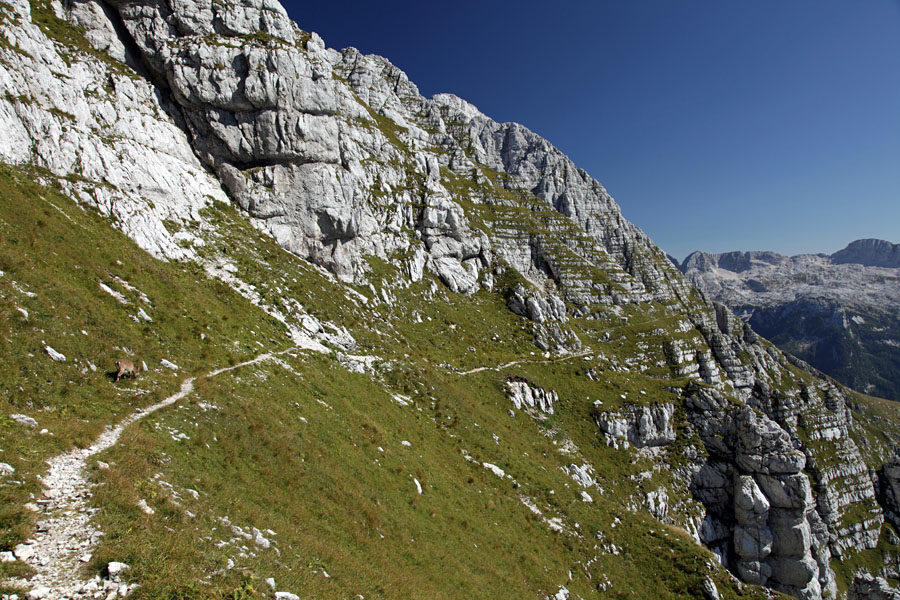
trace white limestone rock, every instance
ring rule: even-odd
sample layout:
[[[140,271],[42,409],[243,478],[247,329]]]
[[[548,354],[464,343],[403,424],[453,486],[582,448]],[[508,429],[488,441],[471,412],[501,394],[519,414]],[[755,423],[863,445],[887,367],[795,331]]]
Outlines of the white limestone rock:
[[[31,21],[26,2],[14,29],[15,46],[23,52],[1,50],[0,85],[7,92],[0,100],[0,125],[5,133],[0,140],[0,159],[12,164],[32,163],[48,169],[57,177],[78,176],[61,182],[66,192],[108,216],[143,248],[158,257],[179,259],[194,256],[189,244],[177,243],[162,221],[181,223],[188,219],[199,220],[199,210],[213,201],[227,200],[218,182],[207,173],[196,157],[187,136],[171,116],[169,108],[150,81],[128,77],[106,63],[81,55],[63,55]],[[103,35],[110,44],[107,50],[117,54],[104,10],[92,2],[72,2],[73,18],[90,25],[87,39],[102,46]]]
[[[12,414],[8,416],[14,421],[19,424],[30,428],[34,428],[38,427],[38,422],[33,418],[26,415],[20,414]]]
[[[44,350],[48,355],[51,359],[57,362],[66,362],[66,356],[49,346],[45,346]]]
[[[429,264],[445,284],[455,293],[470,294],[475,292],[479,289],[478,280],[478,271],[477,267],[473,262],[469,261],[462,263],[457,259],[449,256],[433,259]]]
[[[25,561],[29,559],[34,556],[35,552],[34,546],[32,544],[20,543],[13,549],[13,553],[18,560]]]
[[[553,405],[559,401],[557,393],[553,390],[546,390],[540,387],[534,386],[527,381],[520,378],[506,377],[505,386],[508,398],[513,404],[516,409],[535,409],[547,414],[553,414],[554,410]]]
[[[617,446],[622,440],[638,448],[652,446],[665,446],[675,441],[675,435],[673,419],[675,407],[672,403],[663,403],[650,406],[629,405],[615,412],[605,411],[595,415],[595,422],[605,436],[607,444]]]

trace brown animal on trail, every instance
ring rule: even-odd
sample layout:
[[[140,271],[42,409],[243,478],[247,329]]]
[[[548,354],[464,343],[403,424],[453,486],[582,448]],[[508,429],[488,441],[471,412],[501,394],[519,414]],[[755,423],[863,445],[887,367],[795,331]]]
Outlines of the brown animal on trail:
[[[116,381],[117,382],[124,376],[129,375],[133,378],[136,378],[136,373],[137,371],[132,361],[128,359],[118,359],[115,364],[117,368]]]

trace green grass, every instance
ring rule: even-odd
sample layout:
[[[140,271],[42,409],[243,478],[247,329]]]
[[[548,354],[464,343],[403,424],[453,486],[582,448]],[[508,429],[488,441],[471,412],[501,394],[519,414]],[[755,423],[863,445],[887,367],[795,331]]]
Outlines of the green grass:
[[[546,359],[533,347],[531,323],[507,310],[503,293],[482,290],[470,297],[452,294],[429,278],[408,288],[392,285],[401,275],[394,263],[371,262],[374,288],[389,287],[394,303],[351,303],[346,288],[257,233],[229,206],[207,208],[204,260],[229,259],[240,279],[253,286],[264,304],[283,307],[283,299],[298,298],[309,313],[347,327],[360,344],[355,352],[380,356],[374,374],[350,374],[334,354],[298,353],[196,382],[191,396],[127,429],[118,445],[97,458],[112,465],[108,471],[91,466],[98,523],[106,534],[85,574],[96,573],[110,559],[129,563],[138,598],[266,597],[265,577],[274,577],[280,589],[315,598],[545,597],[562,586],[586,598],[608,579],[607,597],[693,598],[709,572],[725,598],[762,597],[758,589],[737,589],[709,555],[682,532],[621,506],[671,480],[664,472],[636,485],[634,478],[653,464],[605,446],[591,419],[594,398],[615,406],[622,393],[638,402],[671,400],[663,373],[615,374],[593,383],[583,373],[592,364],[579,357]],[[289,344],[284,326],[191,263],[164,263],[148,256],[94,213],[82,209],[51,188],[33,183],[36,174],[6,167],[0,173],[0,247],[2,338],[2,414],[21,412],[35,417],[53,436],[2,422],[2,459],[17,468],[15,479],[0,483],[2,550],[28,536],[32,517],[20,507],[41,489],[36,478],[47,457],[88,441],[133,409],[170,395],[187,373],[198,375]],[[517,374],[560,393],[556,414],[544,420],[508,415],[504,376]],[[126,347],[153,368],[137,380],[113,384],[105,374]],[[585,461],[594,464],[603,492],[590,490],[594,503],[582,502],[579,488],[561,468]],[[241,528],[267,530],[280,555],[235,536],[221,518]],[[597,532],[623,550],[616,556],[595,549]],[[67,355],[66,363],[53,362],[42,351],[44,343]],[[464,375],[459,372],[479,366],[499,366],[514,361],[516,366]],[[621,332],[624,338],[649,331],[633,320]],[[162,357],[182,366],[181,374],[157,369]],[[569,533],[554,533],[544,519],[559,518]],[[499,465],[511,478],[499,479],[480,463]],[[578,444],[577,457],[559,451],[567,439]],[[101,282],[126,297],[124,305],[100,288]],[[597,322],[572,321],[585,336]],[[131,319],[144,306],[153,323]],[[519,496],[535,503],[544,515],[533,515]],[[148,516],[137,507],[142,498],[156,510]],[[391,398],[397,393],[410,399],[405,408]],[[652,585],[643,575],[651,570],[659,576]],[[418,496],[413,479],[425,489]]]
[[[208,279],[196,266],[167,263],[155,260],[95,214],[82,209],[53,189],[33,183],[41,173],[0,166],[0,281],[0,353],[4,365],[0,375],[0,460],[16,468],[15,477],[0,481],[0,548],[7,550],[26,536],[32,519],[21,506],[41,490],[35,475],[43,471],[45,459],[74,446],[87,446],[109,423],[115,423],[135,408],[157,402],[177,389],[182,376],[160,367],[160,359],[170,360],[187,372],[237,362],[259,352],[258,340],[268,347],[288,346],[283,327],[220,283]],[[131,355],[151,369],[137,378],[114,384],[110,376],[116,359]],[[31,429],[13,422],[7,415],[21,412],[38,420],[39,428]],[[46,345],[65,355],[66,362],[53,362],[45,351]],[[122,304],[99,286],[103,284],[122,295],[128,304]],[[153,320],[134,319],[141,307]]]
[[[687,466],[686,449],[703,446],[687,426],[679,392],[689,381],[674,377],[662,348],[673,339],[702,342],[698,331],[676,332],[678,302],[609,307],[602,297],[624,292],[629,276],[573,222],[516,185],[510,176],[477,164],[468,177],[443,168],[442,180],[473,226],[497,240],[540,242],[552,271],[579,288],[560,291],[585,298],[591,319],[571,319],[566,325],[583,344],[583,355],[543,355],[534,345],[535,324],[508,311],[506,301],[513,286],[533,287],[521,274],[503,264],[494,292],[453,295],[433,275],[406,286],[402,255],[368,261],[371,286],[348,288],[261,235],[231,206],[213,205],[203,211],[204,223],[179,224],[207,242],[198,248],[201,264],[225,263],[256,297],[256,306],[194,264],[155,261],[97,215],[35,180],[53,180],[46,172],[0,166],[0,459],[15,466],[15,476],[0,480],[0,551],[30,536],[34,517],[22,507],[41,491],[38,479],[48,457],[89,443],[104,429],[138,408],[168,397],[188,374],[200,376],[190,396],[126,429],[118,445],[96,458],[110,464],[108,471],[91,462],[97,525],[106,533],[84,575],[97,574],[111,559],[129,563],[136,598],[263,598],[271,595],[264,578],[275,577],[277,588],[313,598],[546,598],[565,585],[576,597],[687,599],[701,597],[703,580],[710,576],[724,599],[771,597],[757,587],[739,586],[682,528],[698,508],[675,470]],[[207,379],[202,374],[290,344],[285,326],[269,315],[277,310],[290,322],[304,312],[347,329],[359,344],[352,352],[378,357],[371,373],[350,373],[336,350],[323,354],[299,351]],[[663,402],[675,403],[679,440],[656,456],[608,448],[594,421],[598,412]],[[390,166],[408,171],[398,189],[369,191],[374,206],[390,205],[396,196],[424,190],[424,179],[409,166],[408,131],[360,102],[371,117],[355,124],[382,132]],[[32,0],[33,19],[52,39],[134,76],[130,70],[89,47],[81,31],[55,16],[46,0]],[[560,395],[553,415],[513,413],[503,385],[507,376],[521,377]],[[892,428],[878,428],[873,417],[897,420],[887,406],[861,398],[853,409],[882,450],[900,439]],[[641,508],[645,494],[664,485],[679,513],[662,525]],[[135,380],[114,384],[107,373],[122,354],[134,355],[152,368]],[[585,503],[566,466],[591,463],[601,489],[588,490],[594,502]],[[845,585],[853,566],[874,564],[889,548],[858,555],[839,574]],[[787,393],[811,377],[791,367],[775,385]],[[267,549],[233,532],[262,530],[274,546]],[[41,423],[37,429],[24,428],[7,417],[13,413],[29,414]],[[0,576],[22,575],[22,565],[3,563]],[[637,262],[667,264],[662,254],[633,256]],[[65,364],[49,360],[45,344],[67,355]],[[268,46],[278,41],[262,33],[247,41]],[[163,357],[181,366],[178,374],[159,367]],[[691,296],[683,300],[691,311],[708,311]],[[509,475],[501,479],[482,465],[495,464]],[[460,139],[467,135],[464,122],[449,128]],[[156,511],[148,516],[137,505],[142,499]],[[152,316],[152,323],[137,317],[139,307]],[[561,534],[548,526],[551,518],[563,526]],[[101,284],[125,298],[120,303]]]
[[[558,469],[566,460],[528,418],[511,419],[504,413],[504,399],[487,377],[461,386],[457,380],[431,380],[441,399],[418,399],[414,408],[392,403],[386,389],[365,376],[349,374],[327,356],[300,354],[285,359],[290,369],[267,363],[199,384],[196,392],[184,406],[129,430],[121,444],[100,458],[113,464],[112,470],[94,472],[101,483],[96,502],[105,508],[99,519],[107,536],[94,561],[97,566],[114,559],[134,564],[139,597],[230,597],[239,590],[261,592],[260,581],[273,576],[281,588],[315,598],[344,598],[362,594],[367,598],[532,597],[553,594],[562,583],[579,595],[591,595],[595,580],[605,575],[614,583],[609,598],[693,598],[712,559],[681,532],[620,508],[617,499],[598,496],[591,506],[579,500],[574,484]],[[235,537],[219,520],[225,516],[240,528],[272,529],[280,556],[239,539],[257,555],[240,558],[234,545],[216,546]],[[584,536],[553,533],[520,502],[520,493],[532,498],[548,516],[562,515],[570,523],[577,522]],[[606,555],[589,567],[584,567],[595,555],[593,533],[603,530],[608,541],[626,549],[620,556]],[[476,460],[496,463],[516,479],[501,479],[463,457],[462,449]],[[650,569],[665,579],[665,586],[637,577]],[[157,510],[149,517],[136,508],[141,497]],[[179,494],[178,507],[161,481],[171,484]],[[171,431],[189,432],[190,440],[173,441]],[[426,493],[417,495],[412,478],[418,479]],[[197,501],[187,494],[186,487],[200,492]],[[217,574],[232,557],[235,567]],[[727,597],[728,581],[720,575],[721,586]],[[610,526],[615,516],[623,522],[617,529]],[[569,569],[577,572],[573,582],[567,582]],[[200,402],[218,408],[202,411]]]

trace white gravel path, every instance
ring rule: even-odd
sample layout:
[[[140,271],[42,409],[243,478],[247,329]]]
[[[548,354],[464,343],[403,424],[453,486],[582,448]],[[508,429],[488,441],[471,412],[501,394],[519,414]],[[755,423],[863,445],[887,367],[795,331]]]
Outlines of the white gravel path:
[[[87,562],[91,549],[103,535],[91,522],[91,516],[97,511],[87,505],[91,495],[91,485],[86,475],[87,460],[115,445],[126,427],[143,418],[184,398],[193,391],[194,377],[189,377],[182,382],[180,391],[151,406],[136,410],[117,425],[103,433],[89,448],[73,450],[48,460],[49,469],[42,480],[45,487],[44,498],[37,501],[36,508],[47,518],[39,520],[37,530],[32,539],[17,547],[16,553],[38,572],[29,580],[14,580],[9,583],[31,590],[27,597],[51,600],[118,597],[128,592],[127,588],[111,581],[84,581],[78,575],[83,562]],[[266,353],[244,362],[208,373],[205,377],[210,377],[263,361],[272,359],[295,348],[276,353]]]

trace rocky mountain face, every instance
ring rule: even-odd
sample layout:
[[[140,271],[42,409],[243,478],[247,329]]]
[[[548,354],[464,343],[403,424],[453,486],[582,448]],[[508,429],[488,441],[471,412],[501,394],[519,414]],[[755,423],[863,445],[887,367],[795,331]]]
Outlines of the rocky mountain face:
[[[751,325],[753,329],[785,350],[847,385],[862,392],[896,400],[900,397],[900,246],[883,241],[867,239],[854,241],[844,249],[831,255],[803,255],[787,257],[771,252],[734,252],[716,255],[696,252],[686,258],[680,269],[711,299],[726,305]]]
[[[246,301],[306,355],[263,356],[290,376],[260,370],[251,385],[237,378],[220,399],[244,402],[227,411],[203,401],[190,408],[242,424],[202,434],[200,419],[183,425],[207,441],[192,452],[214,452],[226,431],[253,431],[248,457],[224,450],[202,466],[170,445],[191,438],[163,420],[141,432],[169,448],[117,459],[147,473],[136,483],[106,464],[94,474],[110,493],[97,493],[104,525],[113,531],[99,555],[127,547],[138,593],[171,595],[204,586],[257,598],[266,568],[315,597],[345,597],[388,574],[364,570],[377,551],[364,531],[430,549],[454,543],[455,563],[397,551],[403,570],[448,583],[434,595],[493,597],[486,590],[461,592],[472,580],[509,589],[527,582],[534,597],[622,596],[646,583],[648,565],[678,570],[661,576],[664,597],[762,597],[779,592],[803,599],[876,597],[890,593],[882,577],[897,577],[900,473],[891,452],[900,437],[894,410],[854,394],[789,359],[725,306],[745,310],[726,295],[787,294],[787,281],[837,289],[824,266],[859,256],[886,266],[897,250],[863,242],[836,259],[768,254],[693,255],[684,263],[689,276],[722,304],[706,300],[639,228],[628,222],[602,186],[546,141],[519,124],[495,122],[455,95],[423,98],[408,77],[384,58],[328,49],[320,37],[299,29],[275,0],[70,0],[67,4],[1,0],[0,10],[0,158],[47,189],[101,215],[150,254],[196,277],[196,284]],[[343,517],[332,522],[324,509],[308,514],[309,546],[321,542],[341,574],[283,540],[296,533],[235,525],[223,511],[258,519],[294,514],[304,494],[328,497]],[[247,501],[205,473],[223,464],[247,466],[230,479],[249,487],[269,445],[277,449],[279,479],[263,487],[272,502]],[[223,526],[235,536],[217,543],[216,557],[172,553],[168,567],[141,545],[141,535],[168,540],[176,527],[197,539],[213,540]],[[391,466],[415,499],[384,508],[396,482],[370,466],[397,460],[375,441],[406,429],[420,432],[397,447],[421,449],[416,463]],[[332,443],[311,451],[277,445],[288,437],[300,444],[312,419],[262,418],[269,404],[322,410],[319,437]],[[891,268],[847,265],[857,278],[839,289],[889,299],[898,287]],[[38,559],[31,597],[84,597],[110,578],[64,589]],[[532,567],[483,572],[469,526],[493,511],[478,533],[491,539],[496,561],[511,556]],[[168,348],[214,337],[192,305],[168,316],[199,323]],[[28,275],[7,265],[9,313],[29,315],[18,280]],[[308,461],[350,471],[346,484],[315,476],[291,478]],[[133,285],[101,272],[101,291],[126,307]],[[229,498],[200,519],[184,503],[212,497],[203,485]],[[142,344],[158,343],[150,313],[130,315]],[[43,547],[26,526],[2,538],[7,546]],[[415,591],[382,583],[364,597],[418,597]],[[22,385],[7,391],[8,409],[36,406]],[[417,503],[442,494],[454,502],[416,514]],[[275,335],[253,324],[252,347],[275,343]],[[216,347],[183,358],[200,368]],[[197,575],[158,575],[176,562]],[[205,377],[261,362],[246,357]],[[323,424],[342,426],[364,419],[352,433],[335,433]],[[2,445],[28,443],[30,433],[12,433]],[[473,495],[492,499],[463,514]],[[843,323],[873,318],[844,310]],[[395,514],[423,523],[411,532]],[[353,462],[369,445],[382,453]],[[272,239],[288,254],[263,251]],[[733,282],[771,267],[772,275]],[[21,479],[37,484],[40,467]],[[50,446],[32,458],[42,465]],[[215,395],[214,382],[196,392]]]
[[[862,239],[850,243],[846,248],[831,255],[830,257],[833,264],[860,264],[864,266],[894,268],[900,268],[900,245],[877,239]]]

